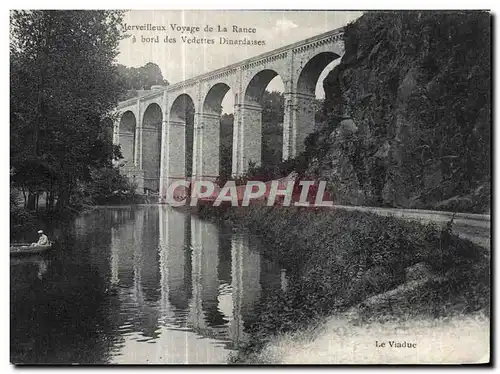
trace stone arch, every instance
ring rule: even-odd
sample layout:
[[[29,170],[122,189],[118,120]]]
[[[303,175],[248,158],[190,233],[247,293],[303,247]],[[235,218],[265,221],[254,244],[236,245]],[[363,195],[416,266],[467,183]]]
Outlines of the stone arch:
[[[187,118],[188,119],[192,110],[194,116],[194,110],[195,106],[193,98],[187,93],[182,93],[177,96],[172,102],[170,109],[170,120],[179,121],[183,121],[184,125]]]
[[[332,52],[322,52],[317,54],[308,61],[302,69],[299,74],[297,82],[297,92],[303,94],[314,95],[317,82],[319,77],[327,65],[341,57],[337,54]]]
[[[236,155],[237,166],[234,168],[235,160],[233,160],[233,174],[244,174],[248,169],[250,162],[260,165],[262,161],[262,101],[264,92],[269,84],[278,75],[285,84],[283,76],[273,69],[264,69],[253,75],[243,92],[243,99],[239,109],[240,110],[239,117],[242,125],[238,128],[237,142],[240,151],[232,153]]]
[[[273,78],[279,75],[275,70],[269,69],[264,69],[255,74],[250,81],[246,87],[244,94],[244,101],[246,102],[258,104],[260,105],[260,99],[264,91]]]
[[[294,157],[304,150],[305,146],[304,144],[306,137],[317,129],[315,121],[316,108],[314,104],[316,84],[325,67],[333,61],[340,57],[340,55],[330,51],[322,51],[309,58],[300,70],[298,70],[296,84],[291,87],[295,87],[288,96],[286,105],[290,108],[289,119],[291,121],[284,131],[288,134],[284,136],[289,140],[284,140],[283,154],[285,158]]]
[[[231,88],[227,84],[223,83],[217,83],[211,87],[208,92],[203,102],[203,113],[216,114],[221,114],[221,105],[222,101],[227,93]]]
[[[135,138],[136,128],[137,124],[136,117],[133,112],[129,110],[123,113],[120,119],[118,132],[119,144],[121,146],[121,150],[123,158],[122,162],[130,166],[134,166],[135,146]]]
[[[162,111],[160,106],[156,103],[150,103],[144,112],[143,119],[143,128],[152,128],[150,129],[157,128],[159,124],[160,125],[161,125],[162,119]]]
[[[160,163],[162,128],[163,113],[160,106],[156,103],[149,104],[144,112],[143,118],[142,135],[142,168],[144,172],[144,188],[154,191],[159,191]]]

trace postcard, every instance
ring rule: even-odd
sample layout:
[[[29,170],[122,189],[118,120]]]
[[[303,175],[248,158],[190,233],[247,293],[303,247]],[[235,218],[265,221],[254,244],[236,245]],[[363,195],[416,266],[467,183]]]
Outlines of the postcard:
[[[36,364],[287,365],[490,364],[491,326],[491,14],[486,11],[179,10],[60,10],[11,10],[10,19],[10,358],[12,365]]]

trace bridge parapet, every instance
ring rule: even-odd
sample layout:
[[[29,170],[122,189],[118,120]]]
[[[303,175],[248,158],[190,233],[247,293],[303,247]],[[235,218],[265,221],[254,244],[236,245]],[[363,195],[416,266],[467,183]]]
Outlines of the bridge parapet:
[[[311,40],[310,42],[292,49],[294,54],[295,53],[301,53],[311,49],[317,48],[325,45],[343,41],[343,35],[344,35],[343,31],[338,33],[331,35],[326,36],[322,38]]]
[[[168,92],[177,91],[184,88],[193,86],[202,81],[206,81],[217,80],[231,74],[236,74],[238,69],[248,70],[248,69],[280,59],[286,58],[289,51],[293,51],[294,53],[298,53],[318,47],[329,43],[342,41],[345,28],[341,27],[321,34],[268,52],[263,53],[251,58],[246,59],[224,67],[208,72],[168,86],[164,89]],[[137,99],[144,100],[156,95],[159,92],[151,92],[130,100]],[[127,104],[130,101],[128,100],[117,105],[120,107]]]

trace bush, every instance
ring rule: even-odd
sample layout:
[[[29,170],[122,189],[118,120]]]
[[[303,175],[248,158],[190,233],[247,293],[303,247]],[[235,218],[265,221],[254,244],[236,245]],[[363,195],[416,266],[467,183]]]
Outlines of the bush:
[[[120,204],[133,203],[137,201],[138,197],[136,193],[136,188],[125,176],[121,175],[117,168],[104,168],[95,171],[92,175],[92,181],[86,194],[94,204],[102,205],[107,204]]]

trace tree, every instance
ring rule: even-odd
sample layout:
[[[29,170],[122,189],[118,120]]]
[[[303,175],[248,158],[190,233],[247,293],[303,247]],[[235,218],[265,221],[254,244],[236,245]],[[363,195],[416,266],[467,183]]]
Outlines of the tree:
[[[165,79],[164,79],[160,68],[156,63],[149,62],[143,66],[138,68],[132,67],[127,67],[123,65],[118,65],[119,73],[123,80],[123,83],[126,87],[128,91],[124,99],[132,98],[137,96],[137,90],[150,90],[153,85],[169,86],[169,82]]]
[[[119,41],[124,37],[120,27],[123,11],[99,10],[78,11],[74,10],[47,11],[43,10],[11,11],[10,67],[11,71],[10,93],[11,97],[11,165],[16,172],[12,179],[19,185],[27,184],[30,196],[43,189],[53,196],[57,195],[57,207],[61,209],[67,206],[77,182],[91,179],[91,169],[110,165],[116,148],[112,144],[112,123],[108,115],[116,105],[125,88],[120,78],[115,60]],[[34,207],[32,197],[27,208]],[[31,180],[26,179],[31,174]]]

